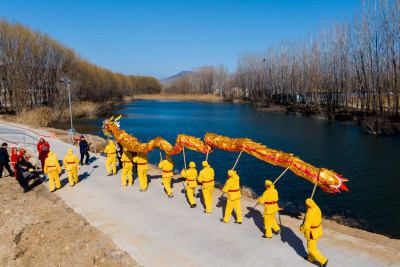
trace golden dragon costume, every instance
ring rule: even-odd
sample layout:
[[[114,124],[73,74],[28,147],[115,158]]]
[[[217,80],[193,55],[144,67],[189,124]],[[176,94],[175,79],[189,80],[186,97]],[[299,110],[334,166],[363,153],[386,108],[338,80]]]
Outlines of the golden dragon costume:
[[[204,142],[195,137],[182,134],[178,135],[174,146],[161,137],[157,137],[147,143],[140,143],[137,138],[127,134],[124,130],[120,130],[118,120],[121,116],[113,120],[113,117],[103,122],[103,132],[109,137],[113,135],[118,142],[125,148],[133,152],[141,152],[145,153],[158,148],[164,151],[169,155],[175,155],[181,153],[184,147],[202,153],[211,153],[215,147],[224,150],[235,152],[243,151],[273,165],[289,168],[297,175],[306,179],[322,188],[323,192],[333,193],[340,192],[339,188],[348,192],[348,187],[343,183],[349,180],[343,178],[332,170],[315,167],[303,161],[292,154],[287,153],[269,148],[248,138],[231,138],[207,132],[204,138]]]

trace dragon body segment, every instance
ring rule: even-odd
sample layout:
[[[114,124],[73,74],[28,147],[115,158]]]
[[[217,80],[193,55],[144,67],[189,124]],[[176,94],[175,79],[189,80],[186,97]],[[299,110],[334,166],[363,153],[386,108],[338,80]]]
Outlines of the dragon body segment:
[[[207,154],[212,152],[215,147],[224,150],[234,152],[245,152],[259,159],[274,165],[288,168],[297,175],[306,179],[322,188],[323,192],[333,193],[340,192],[339,188],[348,192],[348,189],[344,183],[349,180],[342,177],[332,170],[315,167],[303,161],[292,154],[276,150],[246,138],[231,138],[207,132],[204,138],[204,142],[198,138],[191,136],[182,134],[178,135],[174,146],[164,139],[160,137],[155,138],[146,143],[140,143],[137,138],[119,129],[119,117],[113,121],[113,117],[103,122],[103,130],[106,135],[110,136],[114,135],[115,139],[125,148],[131,151],[146,153],[157,148],[164,151],[169,155],[176,155],[182,153],[184,147],[198,152]]]

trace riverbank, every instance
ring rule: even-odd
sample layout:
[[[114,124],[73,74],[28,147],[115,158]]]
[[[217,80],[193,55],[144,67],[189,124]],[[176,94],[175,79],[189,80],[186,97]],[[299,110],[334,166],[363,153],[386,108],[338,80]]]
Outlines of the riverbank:
[[[13,114],[0,114],[0,119],[5,120],[11,122],[15,122],[24,124],[32,126],[47,127],[57,121],[70,121],[70,112],[69,107],[61,110],[54,110],[50,108],[46,107],[40,107],[40,108],[29,110],[23,110],[19,115]],[[72,115],[73,119],[88,117],[97,114],[111,110],[131,101],[134,98],[130,97],[126,97],[121,101],[108,101],[100,103],[90,102],[89,101],[75,102],[72,105]]]

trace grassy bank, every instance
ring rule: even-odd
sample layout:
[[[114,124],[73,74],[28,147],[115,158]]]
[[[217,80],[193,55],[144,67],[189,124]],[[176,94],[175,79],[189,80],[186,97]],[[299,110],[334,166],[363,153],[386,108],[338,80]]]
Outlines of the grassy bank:
[[[19,114],[15,115],[11,114],[4,114],[0,115],[0,119],[7,120],[5,121],[15,122],[38,127],[46,127],[50,125],[55,121],[70,120],[70,114],[69,107],[62,110],[55,110],[51,108],[47,107],[41,107],[36,109],[30,110],[24,110]],[[97,103],[86,101],[80,102],[74,102],[72,105],[72,115],[74,119],[79,118],[86,117],[102,112],[112,109],[120,105],[125,102],[117,102],[109,101],[102,103]]]

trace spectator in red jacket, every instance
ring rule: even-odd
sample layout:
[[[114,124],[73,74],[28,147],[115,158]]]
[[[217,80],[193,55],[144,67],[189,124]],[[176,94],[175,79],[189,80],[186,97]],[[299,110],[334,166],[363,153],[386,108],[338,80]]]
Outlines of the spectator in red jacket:
[[[12,149],[11,155],[11,159],[12,167],[14,167],[19,156],[18,157],[17,149],[18,148],[14,147]]]
[[[18,157],[19,159],[19,154],[17,153],[18,151],[16,147],[14,147],[12,148],[11,159],[12,166],[14,169],[15,177],[17,180],[17,172],[15,170],[15,165],[17,161]]]
[[[40,138],[39,143],[37,145],[37,149],[39,153],[40,154],[43,147],[46,146],[47,146],[48,150],[50,150],[50,146],[49,143],[42,138]]]

